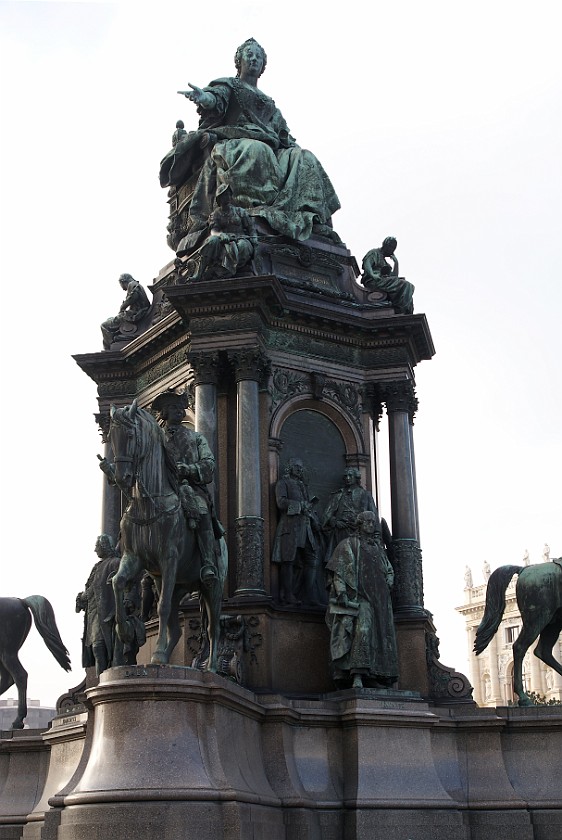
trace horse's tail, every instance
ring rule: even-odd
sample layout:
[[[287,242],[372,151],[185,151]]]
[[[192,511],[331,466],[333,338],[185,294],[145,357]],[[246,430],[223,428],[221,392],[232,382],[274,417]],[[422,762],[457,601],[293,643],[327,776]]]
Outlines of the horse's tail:
[[[69,653],[60,636],[56,623],[54,612],[51,604],[45,597],[38,595],[34,595],[20,600],[28,607],[32,614],[38,631],[42,637],[47,647],[62,668],[66,671],[71,671]]]
[[[474,646],[474,652],[478,655],[486,648],[497,631],[502,619],[505,608],[505,594],[508,586],[514,574],[520,573],[524,567],[512,565],[506,565],[500,567],[493,572],[489,579],[487,587],[485,611],[479,627],[477,628]]]

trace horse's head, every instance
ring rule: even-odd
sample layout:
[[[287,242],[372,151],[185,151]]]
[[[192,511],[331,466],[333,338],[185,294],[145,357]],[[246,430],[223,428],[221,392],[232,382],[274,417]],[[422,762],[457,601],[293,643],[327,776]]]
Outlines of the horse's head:
[[[129,493],[135,483],[137,471],[138,447],[138,439],[136,421],[138,409],[137,403],[135,399],[131,405],[123,408],[117,408],[112,405],[110,412],[111,419],[109,437],[114,456],[115,478],[117,485],[123,492]]]

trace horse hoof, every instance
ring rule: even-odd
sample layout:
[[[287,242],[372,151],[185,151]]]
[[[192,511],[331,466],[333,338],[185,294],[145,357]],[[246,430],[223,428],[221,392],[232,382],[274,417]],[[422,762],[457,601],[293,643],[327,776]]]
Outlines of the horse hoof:
[[[160,654],[156,651],[151,658],[151,664],[164,665],[168,664],[169,659],[164,654]]]
[[[16,730],[24,729],[24,725],[23,720],[19,719],[16,718],[13,722],[11,726],[11,729]]]

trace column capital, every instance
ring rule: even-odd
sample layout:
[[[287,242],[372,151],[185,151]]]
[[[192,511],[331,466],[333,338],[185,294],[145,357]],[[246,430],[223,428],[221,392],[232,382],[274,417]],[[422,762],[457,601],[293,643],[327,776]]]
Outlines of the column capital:
[[[255,381],[261,384],[271,371],[271,363],[269,359],[260,348],[249,348],[244,349],[228,351],[228,358],[234,369],[236,382],[244,380],[250,380]]]
[[[196,351],[186,353],[186,357],[193,371],[193,382],[195,386],[206,384],[210,384],[217,385],[219,376],[219,354],[215,351]]]
[[[95,413],[94,417],[100,431],[102,439],[102,443],[106,444],[109,440],[110,418],[110,411],[100,411],[99,413]]]
[[[415,387],[412,380],[404,380],[402,381],[380,384],[379,391],[381,401],[385,402],[388,413],[406,411],[412,420],[418,408],[418,401],[415,392]]]
[[[383,399],[381,389],[376,383],[372,382],[371,383],[367,383],[363,391],[363,400],[364,406],[371,415],[374,424],[377,431],[379,431],[380,422],[383,415]]]

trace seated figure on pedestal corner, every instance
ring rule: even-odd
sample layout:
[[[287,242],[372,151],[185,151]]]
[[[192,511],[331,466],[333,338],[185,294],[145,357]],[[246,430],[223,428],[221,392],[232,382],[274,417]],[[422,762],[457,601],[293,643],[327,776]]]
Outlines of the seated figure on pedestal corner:
[[[376,511],[376,505],[370,492],[361,486],[361,473],[359,469],[354,467],[347,467],[343,474],[343,486],[331,495],[321,521],[321,526],[327,534],[326,561],[329,560],[338,543],[356,532],[357,515],[364,511]]]
[[[370,250],[364,257],[362,267],[363,273],[361,279],[363,286],[370,291],[381,291],[386,293],[397,314],[413,314],[413,295],[415,287],[403,278],[398,276],[399,267],[395,252],[397,241],[394,237],[386,237],[381,247]],[[392,267],[386,260],[392,260]]]
[[[121,333],[125,337],[133,337],[129,333],[134,331],[130,327],[143,319],[150,309],[150,302],[143,286],[129,274],[122,274],[119,278],[119,283],[126,292],[126,296],[120,307],[118,314],[109,318],[100,325],[103,338],[103,346],[105,350],[109,350],[111,345]]]
[[[174,391],[166,391],[157,396],[152,403],[152,409],[158,413],[164,429],[166,450],[172,463],[178,480],[180,501],[189,527],[196,530],[198,546],[201,558],[201,582],[209,584],[218,578],[216,553],[218,550],[217,541],[225,532],[215,514],[213,500],[208,488],[214,478],[215,460],[207,441],[203,435],[183,425],[187,403],[187,394],[179,394]]]
[[[247,210],[250,215],[264,220],[273,232],[298,240],[305,240],[315,233],[340,241],[331,226],[331,216],[341,205],[326,173],[314,155],[296,144],[281,113],[273,100],[258,89],[257,83],[266,66],[267,59],[264,49],[251,37],[236,50],[235,61],[237,76],[216,79],[203,89],[189,83],[190,91],[178,91],[196,104],[200,117],[198,129],[179,140],[160,164],[160,186],[179,186],[189,179],[194,179],[194,190],[189,209],[187,235],[182,241],[182,251],[187,254],[201,245],[209,230],[209,219],[215,208],[217,198],[227,189],[231,189],[233,205]]]
[[[304,473],[303,462],[297,458],[291,458],[286,465],[283,476],[276,484],[275,493],[277,506],[280,512],[280,517],[275,536],[272,557],[272,562],[279,565],[280,585],[280,602],[285,605],[297,605],[301,603],[318,607],[321,603],[317,587],[318,549],[317,541],[313,529],[315,497],[310,499],[307,487],[303,479]]]
[[[341,687],[389,687],[398,679],[398,656],[390,592],[394,581],[394,573],[385,551],[378,514],[367,510],[357,516],[358,533],[339,542],[327,565],[330,583],[329,603],[325,619],[330,630],[330,655],[333,680]]]

